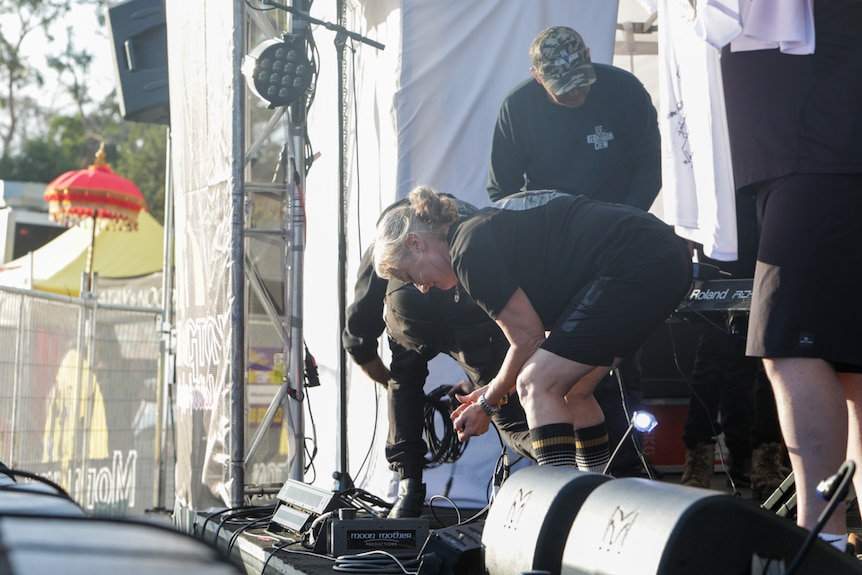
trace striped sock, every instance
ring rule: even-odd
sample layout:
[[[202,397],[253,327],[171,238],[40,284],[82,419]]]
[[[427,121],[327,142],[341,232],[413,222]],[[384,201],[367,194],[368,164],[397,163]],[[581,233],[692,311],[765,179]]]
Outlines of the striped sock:
[[[573,425],[566,423],[558,423],[544,425],[530,430],[533,452],[538,464],[562,467],[577,467],[575,443],[575,434]]]
[[[602,473],[609,460],[609,440],[606,424],[602,423],[589,427],[575,430],[576,463],[579,470],[593,472]]]

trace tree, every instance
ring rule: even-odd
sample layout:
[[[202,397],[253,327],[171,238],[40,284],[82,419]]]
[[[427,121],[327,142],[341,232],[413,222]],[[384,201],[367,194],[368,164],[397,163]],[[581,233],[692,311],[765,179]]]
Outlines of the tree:
[[[90,92],[90,69],[94,56],[77,46],[74,28],[52,25],[70,12],[71,0],[0,0],[0,16],[4,25],[0,28],[0,109],[0,179],[47,182],[67,171],[84,168],[93,163],[96,151],[103,142],[106,146],[107,160],[114,171],[136,183],[147,200],[150,212],[159,220],[164,215],[166,127],[128,122],[122,119],[113,92],[98,102]],[[56,80],[53,85],[61,87],[71,101],[71,107],[63,110],[51,109],[37,98],[49,72],[53,72]],[[22,50],[25,41],[41,33],[49,42],[60,41],[63,49],[54,51],[41,62],[28,62]],[[104,26],[104,10],[95,10],[106,5],[106,0],[77,0],[75,4],[91,4],[96,14],[95,25]]]
[[[33,34],[40,31],[51,40],[50,24],[70,11],[70,0],[0,0],[0,16],[5,24],[0,29],[0,79],[2,86],[0,93],[0,106],[5,114],[0,126],[0,158],[5,158],[13,148],[26,110],[22,111],[22,88],[29,85],[39,87],[44,84],[44,77],[40,71],[40,67],[30,65],[22,50],[25,40]]]
[[[123,122],[123,137],[116,140],[117,161],[114,167],[116,172],[133,181],[139,187],[147,201],[150,213],[161,223],[164,218],[167,139],[167,128],[161,125],[127,122]]]

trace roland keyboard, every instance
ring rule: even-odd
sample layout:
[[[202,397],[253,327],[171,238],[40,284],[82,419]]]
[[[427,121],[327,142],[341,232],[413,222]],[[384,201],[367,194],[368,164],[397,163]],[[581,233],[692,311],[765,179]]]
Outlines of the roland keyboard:
[[[753,279],[710,279],[710,280],[694,280],[691,289],[672,315],[675,319],[696,320],[700,317],[714,317],[717,312],[732,315],[745,315],[749,314],[752,291]]]

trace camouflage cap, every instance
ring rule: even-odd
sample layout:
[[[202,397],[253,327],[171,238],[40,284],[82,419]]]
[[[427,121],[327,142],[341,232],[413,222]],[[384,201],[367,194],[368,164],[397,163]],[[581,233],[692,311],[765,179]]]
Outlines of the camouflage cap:
[[[557,26],[547,28],[538,34],[531,44],[529,52],[533,68],[545,87],[557,97],[576,88],[593,84],[596,80],[595,71],[590,59],[587,47],[579,33],[568,27]]]

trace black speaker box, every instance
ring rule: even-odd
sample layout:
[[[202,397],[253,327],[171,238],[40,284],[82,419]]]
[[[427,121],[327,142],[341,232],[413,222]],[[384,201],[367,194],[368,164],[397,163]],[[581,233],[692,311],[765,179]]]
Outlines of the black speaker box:
[[[170,121],[166,17],[164,0],[129,0],[107,8],[108,31],[113,43],[113,58],[119,105],[122,117],[130,121],[168,125]]]
[[[722,492],[670,484],[637,478],[621,478],[602,484],[590,493],[573,522],[563,553],[561,575],[711,575],[781,573],[791,564],[808,534],[791,520],[776,515],[751,502]],[[860,574],[862,567],[855,556],[842,553],[818,539],[801,565],[796,574]]]
[[[547,571],[553,574],[559,573],[564,548],[572,522],[590,493],[600,485],[612,480],[610,476],[579,471],[575,469],[536,465],[520,469],[511,475],[500,488],[489,510],[482,536],[485,569],[489,575],[509,575],[531,571]]]
[[[434,572],[444,574],[469,575],[485,575],[482,562],[481,543],[484,522],[478,521],[474,523],[460,524],[431,531],[420,553],[424,563],[430,567],[429,557],[435,556],[439,563],[436,569],[426,568],[425,573]]]

